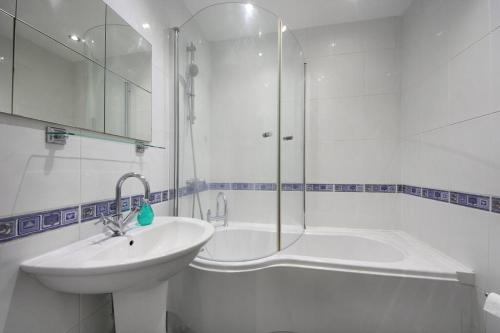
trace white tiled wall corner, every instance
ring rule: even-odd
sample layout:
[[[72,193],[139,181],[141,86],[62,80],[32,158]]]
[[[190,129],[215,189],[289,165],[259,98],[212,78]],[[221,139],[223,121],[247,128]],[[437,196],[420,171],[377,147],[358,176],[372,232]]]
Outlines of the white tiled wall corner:
[[[500,188],[493,179],[497,179],[500,171],[500,156],[498,152],[498,123],[500,118],[496,112],[500,109],[497,95],[499,71],[498,50],[500,43],[497,30],[499,1],[495,0],[465,1],[444,0],[440,1],[415,0],[403,18],[401,145],[402,159],[401,169],[402,183],[490,195],[499,194]],[[500,291],[496,262],[500,250],[496,245],[498,218],[497,214],[402,195],[401,217],[402,229],[430,244],[473,268],[477,275],[477,294],[482,295],[486,291]],[[485,315],[481,308],[484,297],[477,297],[475,331],[491,333],[498,331],[492,318]]]

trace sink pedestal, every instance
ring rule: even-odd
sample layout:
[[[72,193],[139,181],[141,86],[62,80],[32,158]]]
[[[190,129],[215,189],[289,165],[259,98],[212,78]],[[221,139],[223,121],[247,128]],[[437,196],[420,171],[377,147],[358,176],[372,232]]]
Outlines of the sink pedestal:
[[[166,304],[167,282],[164,282],[159,285],[154,286],[147,289],[133,290],[127,290],[113,293],[113,302],[116,333],[166,333]]]

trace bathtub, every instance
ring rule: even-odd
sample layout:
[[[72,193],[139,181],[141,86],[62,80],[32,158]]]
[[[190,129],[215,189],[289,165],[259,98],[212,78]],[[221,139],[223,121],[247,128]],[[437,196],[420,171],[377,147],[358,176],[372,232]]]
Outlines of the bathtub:
[[[368,333],[415,333],[419,332],[440,333],[472,332],[471,302],[474,298],[474,274],[472,270],[453,259],[400,231],[387,231],[329,228],[308,228],[300,238],[287,248],[266,258],[268,239],[276,236],[268,226],[231,223],[228,228],[219,228],[213,238],[188,269],[169,281],[168,304],[170,332],[185,333],[262,333],[282,331],[304,333],[308,332],[343,333],[351,332]],[[289,241],[297,238],[296,232],[285,232],[283,238]],[[243,261],[250,254],[259,259]]]

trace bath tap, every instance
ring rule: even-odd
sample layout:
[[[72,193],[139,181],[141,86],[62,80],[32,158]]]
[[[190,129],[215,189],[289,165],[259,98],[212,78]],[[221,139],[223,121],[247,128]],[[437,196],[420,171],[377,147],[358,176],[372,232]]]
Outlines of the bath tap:
[[[215,221],[219,221],[223,220],[224,221],[223,225],[225,228],[228,224],[228,212],[227,199],[226,195],[222,192],[219,192],[216,199],[216,215],[212,217],[211,209],[208,209],[207,214],[207,221],[210,222]],[[219,202],[221,198],[223,201],[224,207],[223,214],[220,213],[220,206]]]
[[[106,228],[112,232],[112,236],[123,236],[125,233],[125,228],[128,224],[132,222],[134,217],[139,213],[140,207],[136,207],[132,208],[129,214],[123,219],[122,213],[121,198],[121,189],[123,184],[127,179],[131,178],[135,178],[139,179],[142,183],[145,191],[144,196],[144,202],[148,202],[150,194],[150,187],[148,182],[144,176],[137,173],[132,172],[123,175],[119,179],[116,185],[116,198],[115,196],[116,213],[108,216],[102,214],[99,221],[94,224],[102,223]]]

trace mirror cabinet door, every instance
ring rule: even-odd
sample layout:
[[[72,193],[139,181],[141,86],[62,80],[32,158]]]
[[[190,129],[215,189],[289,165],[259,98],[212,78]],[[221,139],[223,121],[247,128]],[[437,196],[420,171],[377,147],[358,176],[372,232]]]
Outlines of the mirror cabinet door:
[[[101,0],[16,0],[0,0],[0,112],[6,113],[68,126],[127,137],[143,141],[151,141],[151,104],[152,48],[150,43]]]
[[[108,6],[106,20],[106,68],[148,91],[151,92],[152,69],[152,47],[150,43],[110,8]]]
[[[11,113],[12,111],[11,103],[12,99],[12,76],[13,40],[13,34],[14,20],[12,16],[8,15],[2,11],[0,11],[0,112],[5,113]]]
[[[95,131],[104,132],[104,68],[96,63],[21,22],[17,21],[16,29],[14,67],[14,85],[13,113],[22,116]]]
[[[108,70],[106,73],[106,133],[128,137],[143,141],[151,141],[151,126],[152,122],[151,115],[151,93],[118,75]]]
[[[17,18],[75,51],[104,66],[105,50],[105,19],[106,5],[100,0],[66,0],[62,1],[46,0],[17,0]]]
[[[151,103],[152,49],[151,44],[110,8],[108,6],[106,20],[106,66],[107,70],[106,79],[106,133],[134,138],[140,140],[151,141]]]

